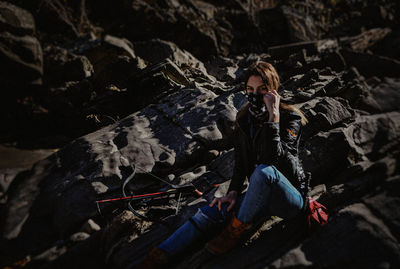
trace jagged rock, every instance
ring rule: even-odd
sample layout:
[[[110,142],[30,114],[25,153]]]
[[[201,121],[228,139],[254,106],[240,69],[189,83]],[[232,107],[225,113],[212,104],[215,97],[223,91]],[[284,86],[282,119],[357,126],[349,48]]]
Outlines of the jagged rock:
[[[213,93],[200,88],[195,90],[187,89],[170,95],[159,104],[157,106],[161,111],[167,115],[194,137],[198,139],[208,148],[213,148],[220,149],[228,146],[227,142],[233,130],[233,122],[236,116],[236,112],[245,101],[244,95],[240,93],[236,95],[228,94],[217,96]]]
[[[364,77],[376,76],[381,77],[400,77],[400,61],[382,56],[370,54],[353,52],[345,49],[342,49],[340,52],[343,56],[346,62],[350,66],[355,66]]]
[[[304,128],[303,135],[302,139],[306,140],[312,136],[320,131],[326,131],[335,127],[339,124],[343,124],[346,120],[348,122],[353,116],[354,118],[354,113],[348,104],[343,99],[339,98],[334,98],[327,97],[323,98],[315,98],[311,101],[302,104],[300,107],[305,114],[309,122]]]
[[[132,107],[132,103],[127,89],[121,89],[112,84],[108,85],[104,91],[100,93],[92,92],[92,95],[89,101],[84,105],[82,113],[85,118],[87,126],[87,130],[97,130],[110,124],[112,124],[129,114],[129,113],[138,109],[137,107]]]
[[[348,46],[352,51],[359,52],[364,52],[375,44],[375,43],[384,38],[391,32],[390,28],[375,28],[364,32],[359,35],[340,39],[340,41],[344,46]]]
[[[339,44],[337,40],[336,39],[332,39],[326,38],[328,39],[323,39],[318,41],[318,51],[321,52],[334,51],[339,48]]]
[[[329,96],[337,96],[341,89],[342,89],[341,84],[343,83],[339,76],[328,68],[321,71],[315,68],[311,68],[305,73],[300,73],[302,74],[292,76],[281,84],[281,95],[285,101],[292,103],[297,103],[307,101],[311,99],[320,97]]]
[[[384,56],[400,60],[400,50],[396,44],[398,44],[400,39],[400,31],[395,29],[391,29],[392,31],[381,40],[371,47],[370,50],[375,54]]]
[[[399,176],[395,176],[387,179],[383,185],[379,187],[380,191],[378,193],[368,194],[363,197],[362,202],[366,204],[371,210],[375,214],[383,220],[385,224],[389,229],[392,235],[399,241],[400,237],[399,213],[396,209],[399,204],[399,196],[398,198],[400,178]]]
[[[242,73],[239,69],[237,64],[232,60],[228,58],[220,56],[221,57],[216,57],[213,59],[207,62],[205,65],[209,74],[213,75],[218,81],[233,81],[238,79]]]
[[[40,84],[43,71],[43,60],[42,51],[40,43],[34,35],[35,31],[35,23],[31,14],[27,11],[12,4],[5,2],[0,2],[0,11],[1,23],[4,27],[0,33],[0,57],[1,61],[0,70],[0,81],[9,87],[12,85],[22,85],[31,83]]]
[[[136,56],[132,43],[128,40],[124,38],[120,38],[110,35],[106,35],[97,46],[95,46],[85,51],[84,54],[90,61],[93,65],[94,72],[93,79],[94,85],[98,91],[102,91],[106,86],[114,85],[121,89],[126,89],[129,85],[129,81],[130,77],[134,76],[147,66],[142,59]]]
[[[7,178],[6,174],[10,176],[12,175],[19,176],[19,172],[23,172],[23,168],[28,173],[35,163],[39,161],[44,159],[58,150],[56,149],[22,149],[13,147],[9,145],[7,146],[0,146],[0,154],[2,157],[0,160],[0,167],[2,172]]]
[[[150,103],[155,103],[160,101],[165,96],[174,92],[176,92],[185,87],[194,86],[193,82],[191,82],[182,70],[175,64],[168,58],[158,64],[150,65],[129,79],[128,93],[132,104],[139,109]]]
[[[86,13],[86,8],[85,1],[80,0],[73,3],[68,3],[58,0],[35,0],[31,1],[15,0],[16,4],[30,11],[33,15],[37,24],[37,27],[40,31],[41,38],[42,38],[49,42],[60,42],[62,43],[69,42],[76,38],[89,33],[96,28],[90,22]]]
[[[114,36],[108,35],[107,34],[104,38],[103,43],[104,44],[106,48],[108,48],[114,52],[117,53],[119,52],[120,55],[129,56],[133,59],[136,58],[135,52],[133,51],[133,47],[132,43],[128,40],[124,38],[119,38]]]
[[[205,154],[204,159],[205,163],[209,163],[219,156],[220,152],[217,150],[211,149],[213,150],[210,150]]]
[[[214,170],[219,175],[224,178],[229,179],[231,178],[233,174],[234,162],[234,151],[233,149],[223,152],[223,153],[212,161],[210,164],[210,168]]]
[[[87,233],[83,232],[77,232],[79,233],[75,233],[70,236],[70,241],[74,243],[76,243],[82,241],[83,241],[89,238],[91,236]]]
[[[230,8],[240,10],[244,10],[246,7],[247,9],[247,1],[237,0],[227,0],[229,1],[221,0],[205,0],[205,2],[209,2],[217,6],[227,7]]]
[[[331,93],[339,96],[349,101],[350,105],[355,108],[361,108],[363,103],[363,98],[368,95],[369,87],[364,78],[358,71],[354,66],[343,72],[341,77],[343,81],[347,81],[345,85],[338,85],[343,87],[332,88]]]
[[[3,204],[7,201],[3,201],[5,193],[6,193],[8,189],[11,184],[16,178],[21,176],[20,173],[24,172],[22,171],[27,171],[26,168],[6,168],[0,170],[0,200],[1,198],[0,204]]]
[[[335,179],[335,177],[348,167],[358,162],[368,160],[376,160],[384,156],[390,152],[396,152],[395,149],[398,144],[396,139],[400,121],[398,112],[387,113],[372,115],[364,115],[357,118],[346,127],[339,127],[326,132],[320,132],[309,139],[305,144],[307,151],[301,152],[300,157],[304,166],[306,171],[311,171],[313,178],[313,183],[328,182]]]
[[[193,182],[195,178],[197,178],[202,175],[206,172],[206,167],[204,166],[199,166],[201,167],[197,167],[194,171],[187,172],[180,175],[176,178],[177,182],[176,183],[180,185],[187,184]]]
[[[3,227],[3,238],[17,238],[22,241],[29,240],[29,244],[24,245],[24,251],[32,251],[46,246],[59,235],[64,236],[95,214],[97,210],[94,202],[98,196],[109,195],[120,189],[122,182],[131,172],[131,162],[140,168],[133,190],[137,190],[153,184],[142,172],[149,171],[160,176],[181,170],[199,161],[206,150],[205,146],[218,144],[228,146],[234,116],[241,103],[235,100],[235,95],[223,96],[216,98],[215,94],[204,89],[188,89],[175,96],[176,100],[172,102],[174,106],[169,109],[167,103],[147,107],[110,126],[76,140],[69,145],[35,166],[32,175],[16,186],[5,211],[5,223]],[[96,187],[92,182],[101,182],[107,187],[106,192]],[[19,199],[29,193],[24,206],[20,208]],[[52,217],[53,222],[48,224],[42,216]],[[204,119],[204,115],[209,115],[209,120],[202,122],[196,118]],[[46,236],[41,232],[46,230]],[[45,206],[50,203],[54,206]],[[35,206],[31,208],[33,202]]]
[[[340,72],[345,71],[348,67],[348,66],[344,58],[341,54],[339,50],[335,49],[337,50],[328,50],[319,54],[308,60],[307,65],[304,67],[309,68],[305,70],[307,70],[311,68],[323,69],[327,70],[329,67],[332,71],[336,72]]]
[[[93,66],[85,56],[76,55],[67,51],[67,50],[57,47],[50,47],[50,46],[44,49],[44,79],[46,84],[55,85],[59,85],[64,82],[69,81],[79,81],[89,77],[93,74]]]
[[[329,27],[330,35],[335,36],[352,36],[360,34],[364,30],[379,27],[383,27],[394,24],[394,18],[392,11],[396,9],[396,4],[393,2],[388,2],[380,1],[372,3],[347,1],[344,1],[336,5],[331,14],[333,17],[331,21],[331,25]]]
[[[349,101],[351,107],[365,111],[372,114],[399,110],[395,103],[399,100],[399,96],[397,92],[398,79],[385,77],[383,81],[377,77],[372,77],[367,80],[362,76],[361,76],[356,68],[353,67],[342,73],[340,80],[336,79],[336,84],[332,89],[331,94],[341,97]],[[329,90],[325,92],[329,92]]]
[[[44,107],[53,113],[65,118],[73,118],[75,121],[77,117],[81,116],[80,113],[85,104],[89,102],[93,96],[93,87],[89,81],[85,79],[81,81],[69,81],[58,87],[49,89],[49,92],[42,100]],[[61,123],[66,125],[66,122]]]
[[[266,43],[267,46],[274,46],[282,44],[286,44],[291,42],[290,36],[290,32],[291,28],[287,18],[281,8],[267,8],[256,11],[255,15],[257,22],[258,29],[263,37],[265,37],[264,40],[260,40],[260,42]]]
[[[148,41],[144,41],[136,42],[134,44],[135,51],[137,55],[149,63],[153,65],[162,62],[168,58],[175,64],[180,68],[185,69],[190,67],[193,68],[198,69],[205,74],[207,73],[204,67],[204,64],[196,58],[189,52],[185,50],[180,49],[177,45],[172,42],[167,41],[158,39],[152,39]]]
[[[44,263],[48,263],[52,261],[56,260],[62,255],[67,252],[68,248],[65,246],[54,246],[50,248],[37,255],[34,256],[30,262],[30,265],[36,266],[41,265]]]
[[[25,10],[7,2],[0,2],[1,12],[0,22],[3,28],[2,30],[18,35],[33,35],[35,32],[35,23],[32,14]]]
[[[257,54],[253,53],[249,53],[251,54],[245,54],[242,56],[236,56],[236,58],[238,61],[238,66],[242,68],[246,68],[252,63],[259,60],[261,61],[274,62],[270,55],[266,53]]]
[[[369,88],[368,96],[363,97],[363,106],[359,107],[371,113],[379,113],[388,112],[392,111],[399,110],[398,102],[400,101],[400,94],[398,89],[400,88],[400,80],[396,78],[389,78],[385,77],[382,82],[378,84],[374,87]]]
[[[345,208],[341,209],[327,227],[321,230],[295,248],[291,250],[265,268],[290,268],[296,266],[338,266],[360,268],[395,267],[400,265],[398,240],[395,238],[385,222],[381,219],[363,203],[354,203]],[[332,256],[332,249],[336,250]],[[384,206],[389,205],[386,201]]]
[[[114,245],[120,244],[121,237],[125,241],[124,237],[128,235],[133,239],[137,238],[141,231],[141,228],[139,224],[139,218],[131,212],[127,210],[125,210],[113,219],[110,225],[108,225],[103,233],[101,240],[102,245],[103,245],[102,249],[104,253],[104,260],[105,264],[109,263],[110,258],[111,258],[115,251]]]
[[[395,104],[399,98],[395,90],[398,82],[396,78],[385,78],[383,83],[378,77],[371,78],[367,81],[358,71],[354,66],[342,72],[336,74],[328,69],[321,71],[315,69],[311,69],[306,73],[302,75],[296,75],[285,81],[281,86],[283,90],[281,94],[286,100],[296,103],[307,101],[313,99],[312,102],[322,96],[340,97],[346,99],[352,108],[359,109],[371,113],[379,113],[397,110]]]
[[[214,7],[210,4],[196,5],[196,3],[184,3],[180,1],[175,1],[160,3],[149,3],[140,0],[136,0],[129,6],[125,6],[126,10],[122,15],[125,21],[120,30],[124,31],[126,36],[132,41],[143,40],[154,38],[159,38],[172,41],[182,48],[191,52],[192,54],[201,59],[207,58],[209,54],[221,53],[227,55],[229,52],[229,43],[232,38],[229,31],[219,25],[214,18],[208,18],[214,13],[209,11]],[[141,25],[141,27],[133,27],[136,25]],[[206,52],[203,48],[207,48]]]
[[[194,200],[187,204],[187,205],[178,216],[171,216],[165,220],[170,224],[171,229],[167,229],[165,226],[159,225],[155,226],[150,232],[146,232],[139,236],[132,235],[132,230],[124,232],[127,236],[119,236],[119,240],[116,240],[114,244],[121,247],[116,248],[111,245],[107,246],[106,250],[108,254],[107,257],[107,264],[115,268],[128,268],[132,265],[138,263],[146,254],[149,249],[153,246],[165,239],[176,229],[197,211],[199,207],[209,204],[214,196],[215,188],[211,191],[209,191],[202,197]],[[204,181],[215,180],[216,175],[212,173],[211,178],[207,176],[203,178]],[[200,245],[196,245],[192,247],[191,246],[189,251],[197,248]],[[121,227],[126,227],[126,225],[121,225]],[[121,229],[116,227],[115,229]]]
[[[283,58],[288,57],[294,53],[300,50],[304,49],[306,50],[308,54],[316,54],[317,52],[317,44],[319,44],[315,41],[305,41],[301,42],[297,42],[283,45],[269,47],[268,49],[268,53],[272,56],[276,58]]]
[[[310,78],[316,79],[315,74],[327,76],[336,76],[337,72],[344,71],[345,63],[340,61],[340,56],[335,52],[331,52],[329,51],[320,53],[311,51],[304,48],[296,52],[291,53],[289,57],[282,58],[286,60],[282,61],[277,61],[275,65],[280,72],[281,81],[285,84],[292,81],[294,77],[298,78],[297,76],[303,75],[312,76]]]
[[[212,14],[213,6],[200,3],[196,3],[184,1],[163,1],[159,2],[131,1],[112,3],[94,1],[90,0],[85,2],[92,12],[91,17],[104,27],[106,32],[119,36],[124,36],[133,41],[147,41],[154,38],[172,41],[182,48],[187,50],[192,48],[192,44],[198,50],[202,50],[200,43],[210,45],[214,48],[217,43],[212,40],[216,38],[213,34],[213,25],[207,25],[208,16]],[[196,21],[203,23],[198,29]],[[184,46],[182,45],[187,43],[191,44]],[[203,41],[196,44],[198,40]],[[186,16],[192,16],[187,19]]]
[[[90,234],[97,231],[100,231],[101,227],[91,219],[88,219],[83,225],[80,230],[80,232],[84,232],[85,233]]]
[[[307,14],[299,12],[299,11],[289,6],[282,6],[282,11],[287,20],[288,25],[290,29],[290,41],[294,42],[297,41],[304,41],[315,40],[320,39],[321,34],[319,30],[314,21],[313,17]]]
[[[308,71],[308,72],[301,76],[297,76],[293,77],[290,81],[286,81],[283,86],[287,89],[295,90],[299,91],[301,90],[305,90],[316,82],[320,80],[318,70],[314,69],[312,69]],[[329,78],[324,79],[329,81],[331,78],[327,77]]]
[[[256,17],[255,12],[249,12],[247,8],[242,9],[218,9],[218,12],[216,16],[216,19],[222,27],[228,29],[231,34],[228,38],[230,38],[230,44],[229,48],[231,54],[238,54],[256,52],[262,53],[265,47],[269,40],[269,38],[262,39],[261,34],[262,26],[257,28]],[[274,33],[269,33],[268,37],[279,39],[281,35],[275,36]],[[222,56],[228,56],[223,54],[222,54]]]
[[[363,161],[359,162],[345,170],[341,171],[339,175],[335,178],[334,182],[327,187],[327,191],[320,196],[319,201],[324,204],[329,208],[337,208],[347,204],[351,201],[360,198],[368,193],[373,189],[384,183],[388,179],[396,175],[396,160],[392,157],[384,157],[374,162],[368,161]]]

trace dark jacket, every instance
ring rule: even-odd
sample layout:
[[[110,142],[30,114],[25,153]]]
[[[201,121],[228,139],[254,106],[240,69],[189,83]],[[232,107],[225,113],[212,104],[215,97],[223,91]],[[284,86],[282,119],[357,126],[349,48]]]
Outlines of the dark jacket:
[[[234,171],[228,191],[235,190],[239,193],[243,190],[246,177],[249,178],[258,164],[274,165],[292,184],[302,195],[304,199],[307,196],[311,174],[305,173],[298,157],[298,147],[302,130],[301,117],[297,112],[280,108],[280,122],[266,122],[255,131],[253,140],[250,137],[250,124],[248,123],[249,111],[248,113],[248,103],[237,112],[233,135],[235,155],[235,162]]]

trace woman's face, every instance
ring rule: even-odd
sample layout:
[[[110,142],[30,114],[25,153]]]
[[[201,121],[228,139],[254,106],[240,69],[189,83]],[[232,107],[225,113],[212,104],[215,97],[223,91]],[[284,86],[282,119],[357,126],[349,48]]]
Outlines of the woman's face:
[[[265,94],[268,92],[268,88],[267,87],[260,76],[253,75],[249,77],[249,78],[246,85],[246,91],[247,93],[251,93],[256,92],[264,95]]]

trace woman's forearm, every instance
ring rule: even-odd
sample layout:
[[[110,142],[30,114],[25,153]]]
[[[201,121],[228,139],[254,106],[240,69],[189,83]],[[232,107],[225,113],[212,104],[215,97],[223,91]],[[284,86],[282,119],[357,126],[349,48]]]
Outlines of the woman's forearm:
[[[278,122],[280,121],[280,117],[279,113],[277,114],[270,114],[268,122]]]

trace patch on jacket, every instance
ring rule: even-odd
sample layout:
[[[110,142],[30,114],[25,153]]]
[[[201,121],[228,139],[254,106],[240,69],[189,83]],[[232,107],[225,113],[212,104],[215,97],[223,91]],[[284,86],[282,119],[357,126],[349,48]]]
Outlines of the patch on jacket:
[[[286,130],[288,131],[290,136],[295,138],[296,136],[295,132],[294,131],[287,128]]]

